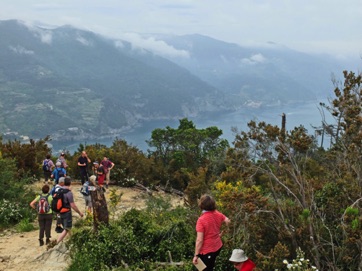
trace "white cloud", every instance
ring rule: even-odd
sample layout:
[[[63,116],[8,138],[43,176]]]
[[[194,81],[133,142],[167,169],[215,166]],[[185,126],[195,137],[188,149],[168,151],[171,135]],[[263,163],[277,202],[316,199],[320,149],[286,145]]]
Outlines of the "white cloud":
[[[43,31],[38,34],[40,34],[40,38],[43,43],[47,44],[51,44],[52,42],[52,33],[48,31]]]
[[[252,65],[263,63],[267,61],[267,60],[263,55],[259,53],[260,54],[255,54],[248,58],[245,58],[241,59],[241,63],[243,64]]]
[[[24,23],[29,30],[33,32],[35,36],[41,40],[41,42],[45,43],[46,44],[51,44],[52,42],[52,35],[51,31],[47,30],[48,29],[43,29],[36,26],[33,23],[25,22]]]
[[[85,37],[79,36],[76,38],[77,41],[86,46],[93,46],[93,42],[84,38]]]
[[[18,54],[33,55],[34,55],[34,51],[30,50],[28,50],[25,48],[19,45],[15,46],[9,46],[9,49],[14,52]]]
[[[188,51],[184,50],[179,50],[169,45],[165,42],[161,40],[158,40],[153,37],[143,38],[141,35],[133,33],[128,33],[123,35],[123,39],[129,41],[135,49],[143,49],[148,50],[158,55],[168,57],[176,57],[187,58],[190,56]]]
[[[159,33],[181,35],[198,33],[228,42],[240,44],[251,43],[264,43],[268,41],[273,41],[301,51],[310,51],[309,44],[322,44],[314,47],[314,51],[325,53],[339,51],[343,54],[353,54],[359,56],[362,46],[362,41],[356,33],[362,22],[362,6],[359,0],[342,1],[338,0],[330,0],[327,5],[325,0],[301,1],[276,0],[272,1],[260,0],[231,0],[227,1],[211,0],[206,1],[184,0],[155,0],[151,1],[139,0],[126,1],[112,0],[90,0],[86,1],[76,0],[39,0],[35,1],[23,0],[1,1],[0,20],[11,19],[19,19],[27,21],[41,21],[46,24],[59,25],[69,24],[79,28],[86,29],[117,38],[123,33],[127,32],[140,33]],[[43,41],[50,42],[49,37]]]

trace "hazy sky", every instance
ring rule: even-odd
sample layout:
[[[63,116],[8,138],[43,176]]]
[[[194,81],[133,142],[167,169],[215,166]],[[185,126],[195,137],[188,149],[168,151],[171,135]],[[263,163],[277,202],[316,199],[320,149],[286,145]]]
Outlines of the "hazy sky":
[[[19,19],[28,22],[38,22],[58,26],[67,24],[111,36],[121,38],[127,33],[164,33],[180,35],[199,33],[224,41],[247,45],[264,44],[270,41],[301,51],[330,53],[340,57],[347,55],[359,58],[362,54],[362,4],[361,0],[258,0],[109,0],[7,0],[0,3],[0,20],[11,19]]]

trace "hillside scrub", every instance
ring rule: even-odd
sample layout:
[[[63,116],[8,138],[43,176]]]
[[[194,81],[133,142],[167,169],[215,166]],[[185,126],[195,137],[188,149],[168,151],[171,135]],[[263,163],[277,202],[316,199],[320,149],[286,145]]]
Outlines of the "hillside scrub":
[[[170,265],[170,269],[158,263],[165,263],[169,262],[169,252],[175,261],[184,260],[192,257],[192,248],[194,244],[194,236],[193,227],[188,218],[189,211],[185,208],[179,207],[172,209],[170,204],[163,199],[151,197],[148,201],[147,206],[144,210],[140,210],[132,209],[117,219],[113,221],[109,227],[103,227],[97,232],[92,232],[90,227],[85,226],[78,229],[71,238],[72,262],[68,270],[78,270],[76,271],[88,270],[159,270],[156,268],[162,266],[162,270],[176,270],[174,266]],[[192,270],[191,262],[184,264],[181,270]]]
[[[211,193],[217,201],[217,207],[233,221],[228,229],[224,229],[223,238],[224,246],[217,261],[215,271],[234,270],[227,260],[233,248],[242,248],[256,262],[259,270],[287,270],[287,265],[302,257],[310,260],[307,271],[311,264],[319,270],[362,270],[361,214],[362,156],[361,76],[350,72],[344,72],[345,80],[343,84],[336,84],[335,97],[329,105],[321,104],[321,111],[325,110],[335,118],[335,123],[326,123],[323,119],[316,135],[311,135],[305,127],[300,126],[290,130],[263,122],[250,121],[247,131],[236,132],[232,147],[219,140],[220,132],[217,128],[198,129],[187,119],[181,120],[178,129],[156,129],[149,143],[153,149],[146,155],[123,140],[116,139],[110,148],[98,144],[80,147],[74,155],[67,153],[70,176],[77,176],[76,161],[81,151],[85,149],[92,160],[101,160],[104,154],[116,164],[111,177],[117,185],[131,185],[137,182],[155,190],[160,185],[177,188],[184,192],[186,205],[182,208],[171,209],[164,203],[155,201],[144,210],[132,210],[115,219],[108,228],[103,228],[96,234],[91,232],[86,224],[76,230],[70,241],[73,245],[73,260],[70,270],[83,270],[79,264],[83,261],[90,262],[100,270],[127,270],[127,266],[133,270],[157,270],[157,263],[168,261],[167,255],[170,250],[174,261],[184,261],[184,267],[171,266],[169,270],[192,270],[191,261],[195,238],[194,226],[199,214],[197,199],[204,193]],[[41,176],[40,165],[41,159],[48,151],[45,138],[37,142],[33,141],[29,144],[10,142],[1,144],[2,161],[8,166],[6,171],[0,173],[0,180],[6,188],[8,178],[19,179],[34,175]],[[330,148],[324,149],[317,144],[317,136],[330,139]],[[5,199],[16,202],[14,197],[2,194]],[[19,189],[20,182],[15,182],[11,189]],[[166,270],[164,265],[160,270]]]
[[[29,219],[33,220],[35,216],[34,215],[29,207],[29,203],[33,196],[31,192],[26,186],[34,179],[25,177],[21,178],[17,177],[16,162],[12,159],[4,159],[0,157],[0,185],[2,188],[0,191],[0,229],[6,228],[22,221],[25,221]]]

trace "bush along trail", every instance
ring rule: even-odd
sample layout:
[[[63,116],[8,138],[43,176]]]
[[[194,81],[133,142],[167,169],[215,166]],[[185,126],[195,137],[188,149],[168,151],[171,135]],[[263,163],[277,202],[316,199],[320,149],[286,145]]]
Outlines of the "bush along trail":
[[[47,246],[39,246],[39,233],[37,220],[31,223],[35,226],[34,230],[27,232],[18,232],[15,227],[7,229],[0,233],[0,271],[26,271],[30,270],[45,271],[51,270],[56,271],[66,270],[70,263],[69,250],[66,242],[68,239],[56,245],[56,239],[59,233],[55,232],[56,220],[53,220],[51,235],[51,244]],[[132,208],[143,208],[144,202],[143,192],[138,189],[113,187],[114,191],[121,197],[121,201],[117,207],[117,212],[121,213]],[[79,192],[81,187],[80,184],[74,183],[72,187],[76,204],[85,212],[85,204],[82,194]],[[39,191],[44,182],[38,182],[33,185],[34,195],[35,191]],[[81,219],[77,214],[73,214],[73,219]],[[106,193],[106,197],[108,201],[110,194],[109,189]]]

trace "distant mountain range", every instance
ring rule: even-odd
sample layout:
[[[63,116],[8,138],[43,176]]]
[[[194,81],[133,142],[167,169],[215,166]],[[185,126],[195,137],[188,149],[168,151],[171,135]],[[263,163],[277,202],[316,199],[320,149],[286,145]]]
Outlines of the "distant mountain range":
[[[196,116],[210,112],[237,110],[244,107],[259,107],[311,100],[321,96],[325,97],[331,90],[330,76],[332,72],[341,72],[340,63],[331,58],[313,56],[291,50],[271,43],[264,48],[248,48],[199,35],[173,36],[163,35],[143,36],[144,41],[152,41],[157,46],[152,48],[127,41],[107,38],[95,33],[66,26],[50,29],[28,25],[16,20],[0,21],[0,90],[1,94],[0,107],[0,131],[5,135],[25,135],[35,138],[51,135],[54,140],[73,140],[97,138],[112,136],[138,125],[143,121],[159,119],[172,119]]]

